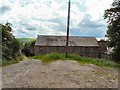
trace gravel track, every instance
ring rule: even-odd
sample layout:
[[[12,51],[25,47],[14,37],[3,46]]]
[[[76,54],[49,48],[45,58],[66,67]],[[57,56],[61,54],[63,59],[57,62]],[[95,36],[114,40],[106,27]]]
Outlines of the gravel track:
[[[24,60],[26,61],[22,61],[19,63],[8,66],[2,68],[2,87],[5,88],[118,88],[118,70],[115,68],[100,67],[92,64],[81,64],[77,62],[72,60],[68,60],[64,61],[58,60],[57,61],[45,64],[41,64],[43,63],[39,60]]]

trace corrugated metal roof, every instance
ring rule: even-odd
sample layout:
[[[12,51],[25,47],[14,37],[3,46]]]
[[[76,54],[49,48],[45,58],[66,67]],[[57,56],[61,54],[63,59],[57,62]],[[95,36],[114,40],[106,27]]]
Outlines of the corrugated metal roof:
[[[66,44],[66,36],[50,36],[42,35],[38,35],[35,45],[42,46],[65,46]],[[73,36],[69,36],[69,44],[67,45],[72,46],[99,46],[96,38],[94,37],[87,37]]]

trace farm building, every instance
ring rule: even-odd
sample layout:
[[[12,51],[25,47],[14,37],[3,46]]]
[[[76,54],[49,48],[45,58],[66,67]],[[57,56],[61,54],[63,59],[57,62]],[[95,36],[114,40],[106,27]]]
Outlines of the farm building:
[[[109,60],[112,58],[111,53],[113,52],[113,48],[109,48],[107,47],[108,45],[108,41],[100,40],[102,41],[98,41],[98,43],[101,49],[100,52],[101,50],[100,54],[101,52],[100,58],[104,59]]]
[[[96,38],[94,37],[85,37],[75,36],[71,36],[69,37],[68,48],[68,52],[69,54],[73,54],[73,53],[78,55],[92,57],[99,57],[100,55],[100,47]],[[61,53],[65,53],[66,49],[66,36],[50,36],[38,35],[37,39],[35,43],[35,55],[44,54],[52,53],[56,52]]]

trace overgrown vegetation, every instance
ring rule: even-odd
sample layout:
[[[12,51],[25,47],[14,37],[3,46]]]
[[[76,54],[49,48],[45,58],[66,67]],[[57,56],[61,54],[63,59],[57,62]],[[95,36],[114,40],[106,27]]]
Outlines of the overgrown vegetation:
[[[34,38],[15,38],[19,41],[21,49],[23,49],[25,45],[25,44],[29,44],[37,39]]]
[[[114,48],[113,51],[112,55],[113,59],[114,60],[119,63],[120,63],[120,0],[117,7],[116,5],[115,7],[113,6],[117,4],[114,4],[117,2],[113,2],[112,5],[112,7],[111,8],[106,10],[104,16],[105,19],[108,19],[108,29],[106,37],[107,36],[109,40],[109,47]]]
[[[24,48],[23,46],[22,51],[26,56],[33,56],[34,54],[34,48],[35,40],[33,40],[29,42],[24,44]]]
[[[9,23],[4,24],[6,25],[0,24],[0,30],[2,33],[2,58],[3,64],[7,62],[8,63],[10,63],[14,61],[16,62],[19,56],[20,58],[21,56],[20,49],[20,45],[17,39],[13,36],[11,32],[12,32],[11,24]]]
[[[83,57],[73,54],[68,54],[68,57],[66,58],[65,54],[53,53],[45,55],[41,55],[30,57],[32,59],[39,59],[44,63],[46,63],[58,60],[74,60],[80,63],[94,64],[100,66],[115,67],[120,67],[120,64],[118,64],[112,61],[100,59],[89,58],[87,57]]]
[[[22,54],[20,54],[16,59],[15,61],[14,59],[7,61],[9,60],[2,60],[2,66],[7,66],[13,64],[18,63],[23,60],[25,56]]]
[[[20,46],[18,40],[13,36],[11,32],[12,32],[11,24],[10,23],[6,23],[5,25],[0,24],[0,28],[1,26],[0,30],[2,31],[2,60],[10,60],[18,58],[17,57],[20,53]]]

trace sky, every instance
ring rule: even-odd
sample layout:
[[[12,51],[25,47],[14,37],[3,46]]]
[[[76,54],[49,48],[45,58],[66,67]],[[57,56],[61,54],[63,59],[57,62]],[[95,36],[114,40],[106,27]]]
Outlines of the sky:
[[[12,32],[13,34],[16,38],[36,38],[38,34],[39,35],[57,35],[62,36],[66,35],[67,20],[68,8],[68,0],[0,0],[0,18],[0,23],[4,24],[7,22],[9,22],[13,25],[11,26],[13,30]],[[71,0],[70,27],[70,35],[73,36],[84,36],[89,37],[104,38],[107,29],[107,25],[106,21],[103,16],[106,9],[110,8],[110,6],[113,1],[114,0]]]

